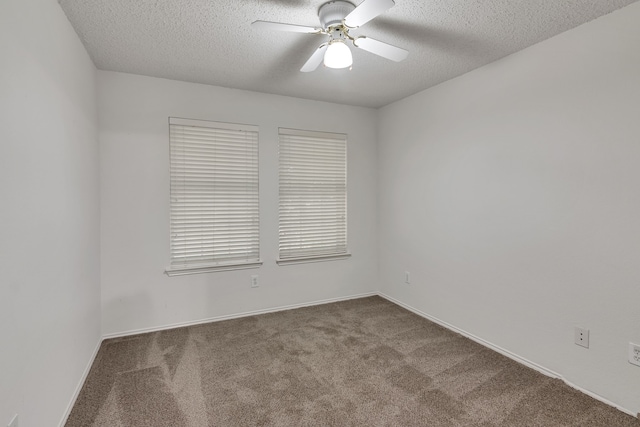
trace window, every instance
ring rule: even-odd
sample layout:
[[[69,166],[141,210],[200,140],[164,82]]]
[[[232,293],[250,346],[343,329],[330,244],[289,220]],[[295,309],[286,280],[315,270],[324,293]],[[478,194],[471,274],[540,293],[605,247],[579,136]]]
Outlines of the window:
[[[170,267],[165,271],[169,276],[212,271],[255,267],[261,264],[259,256],[258,141],[258,128],[254,126],[170,118],[169,122],[170,138]]]
[[[347,193],[346,170],[346,135],[288,129],[280,128],[279,136],[279,264],[336,259],[348,257],[347,248]]]

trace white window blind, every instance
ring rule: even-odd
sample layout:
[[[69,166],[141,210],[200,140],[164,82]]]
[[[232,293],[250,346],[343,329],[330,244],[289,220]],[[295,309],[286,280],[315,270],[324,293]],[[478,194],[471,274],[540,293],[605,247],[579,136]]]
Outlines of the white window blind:
[[[279,263],[347,257],[347,210],[346,135],[320,132],[314,132],[280,128],[279,135]]]
[[[234,268],[249,268],[259,264],[259,194],[258,171],[258,128],[254,126],[171,118],[169,122],[170,136],[170,266],[166,273],[171,275],[220,270]]]

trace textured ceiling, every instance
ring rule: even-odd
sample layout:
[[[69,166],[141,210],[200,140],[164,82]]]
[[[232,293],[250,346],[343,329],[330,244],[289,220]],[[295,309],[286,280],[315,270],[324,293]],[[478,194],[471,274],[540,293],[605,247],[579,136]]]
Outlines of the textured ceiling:
[[[354,62],[352,70],[333,70],[321,66],[311,74],[298,71],[326,36],[256,30],[250,26],[252,21],[261,20],[318,26],[317,10],[325,0],[61,0],[61,5],[98,68],[102,69],[339,103],[372,107],[382,106],[452,78],[632,3],[637,0],[397,0],[394,7],[359,29],[351,31],[351,35],[365,35],[407,49],[410,55],[404,62],[396,63],[352,47]]]

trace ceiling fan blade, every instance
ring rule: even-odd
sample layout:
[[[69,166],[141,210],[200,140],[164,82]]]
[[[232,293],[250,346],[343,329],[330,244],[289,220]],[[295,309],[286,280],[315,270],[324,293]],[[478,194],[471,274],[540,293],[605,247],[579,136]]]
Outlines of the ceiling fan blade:
[[[357,47],[369,52],[393,61],[399,62],[405,59],[408,55],[408,51],[377,40],[362,36],[357,38],[353,43]]]
[[[318,47],[315,51],[299,71],[304,72],[311,72],[317,69],[321,62],[322,63],[324,58],[324,54],[328,46],[328,43],[324,43]]]
[[[357,6],[354,10],[345,17],[344,22],[347,27],[356,28],[363,25],[395,5],[394,0],[365,0]]]
[[[313,27],[303,26],[292,24],[287,24],[274,22],[264,21],[256,21],[251,24],[254,28],[260,29],[293,32],[313,34],[318,34],[322,33],[322,29]]]

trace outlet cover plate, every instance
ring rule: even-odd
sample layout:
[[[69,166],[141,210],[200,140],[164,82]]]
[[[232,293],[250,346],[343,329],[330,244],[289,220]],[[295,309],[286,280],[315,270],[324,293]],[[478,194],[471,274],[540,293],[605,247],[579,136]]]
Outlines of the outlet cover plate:
[[[629,363],[639,366],[640,366],[640,345],[629,342]]]
[[[258,277],[260,276],[256,275],[252,275],[251,278],[251,288],[255,288],[259,287],[259,282]]]
[[[574,341],[576,345],[583,346],[581,347],[589,348],[589,330],[583,328],[575,327]]]

